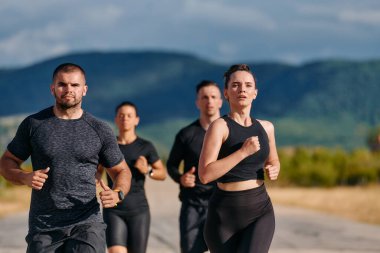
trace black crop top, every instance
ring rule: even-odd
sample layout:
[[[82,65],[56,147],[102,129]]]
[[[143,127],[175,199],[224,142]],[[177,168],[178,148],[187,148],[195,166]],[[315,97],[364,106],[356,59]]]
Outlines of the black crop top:
[[[219,152],[218,159],[226,157],[241,148],[246,139],[253,136],[258,136],[261,149],[254,154],[247,157],[240,162],[228,172],[216,181],[222,183],[243,181],[253,179],[264,179],[264,164],[269,154],[269,140],[266,131],[258,121],[252,118],[252,125],[248,127],[242,126],[226,115],[222,117],[226,122],[229,130],[229,134],[225,142],[223,143]]]

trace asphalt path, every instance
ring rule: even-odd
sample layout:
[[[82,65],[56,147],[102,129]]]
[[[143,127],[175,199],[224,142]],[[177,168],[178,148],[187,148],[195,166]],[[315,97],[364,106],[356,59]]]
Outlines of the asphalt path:
[[[276,231],[270,251],[271,253],[376,253],[380,252],[380,226],[375,226],[351,221],[334,216],[297,208],[279,206],[274,203],[276,218]],[[147,193],[151,209],[152,221],[148,249],[147,253],[179,253],[178,213],[180,206],[178,199],[178,187],[169,179],[163,182],[157,182],[149,180],[146,185]],[[23,212],[6,217],[0,220],[0,253],[20,253],[25,252],[26,244],[24,239],[27,231],[27,213]]]

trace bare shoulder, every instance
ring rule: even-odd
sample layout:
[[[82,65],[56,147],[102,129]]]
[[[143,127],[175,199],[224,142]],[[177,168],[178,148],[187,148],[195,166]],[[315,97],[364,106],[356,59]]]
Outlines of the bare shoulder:
[[[275,132],[274,131],[274,126],[270,121],[266,120],[261,120],[257,119],[260,124],[261,124],[268,134],[271,133]]]
[[[227,125],[226,121],[222,118],[219,118],[215,120],[210,124],[209,129],[211,131],[222,131],[227,129]]]
[[[228,135],[228,129],[226,121],[222,118],[220,118],[213,121],[207,131],[207,135],[215,136],[219,136],[220,137],[224,140]]]

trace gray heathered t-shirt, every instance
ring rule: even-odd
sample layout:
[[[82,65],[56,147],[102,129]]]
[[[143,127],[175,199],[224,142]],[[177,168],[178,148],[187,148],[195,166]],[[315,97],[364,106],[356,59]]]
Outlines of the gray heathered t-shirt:
[[[49,168],[48,179],[41,190],[32,190],[31,204],[29,215],[29,233],[48,231],[83,223],[96,222],[103,222],[96,196],[95,174],[99,163],[108,168],[119,164],[123,158],[112,130],[106,123],[99,120],[85,111],[81,118],[73,120],[65,120],[57,118],[53,112],[53,107],[48,108],[26,118],[20,125],[14,138],[8,145],[8,150],[19,159],[26,160],[30,155],[34,170]]]

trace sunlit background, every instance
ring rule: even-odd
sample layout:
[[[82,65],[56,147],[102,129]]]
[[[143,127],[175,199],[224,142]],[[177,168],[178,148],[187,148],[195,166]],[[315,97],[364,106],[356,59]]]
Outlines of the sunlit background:
[[[1,0],[0,8],[0,152],[4,152],[22,119],[27,115],[42,109],[54,101],[48,90],[52,69],[62,61],[77,61],[88,69],[89,92],[84,101],[84,108],[112,124],[114,106],[124,99],[131,99],[141,110],[141,123],[138,128],[138,134],[152,141],[165,162],[176,132],[195,118],[198,112],[194,104],[195,97],[194,86],[202,79],[212,78],[222,85],[222,72],[232,63],[253,63],[259,77],[259,96],[254,105],[255,114],[274,122],[282,169],[279,178],[274,184],[267,182],[274,205],[292,206],[292,211],[279,212],[279,228],[274,241],[274,252],[321,252],[314,249],[326,249],[330,252],[378,252],[378,240],[372,239],[380,233],[372,233],[380,223],[380,202],[378,197],[380,178],[380,73],[380,0],[233,0],[145,0],[141,1],[67,0]],[[164,184],[148,182],[148,193],[153,212],[152,238],[162,239],[167,235],[167,244],[176,250],[177,241],[177,187],[169,177]],[[0,176],[0,217],[28,209],[28,188],[12,187]],[[347,223],[338,226],[330,220],[322,219],[311,225],[315,218],[308,218],[311,224],[292,220],[301,217],[295,206],[317,210],[365,223],[376,224],[369,230],[353,225],[354,229],[349,229]],[[23,235],[17,237],[5,230],[13,238],[21,238],[18,252],[24,252]],[[5,247],[0,253],[9,251],[14,245]],[[167,231],[158,225],[165,222]],[[30,163],[25,163],[25,168],[31,170]],[[0,238],[1,243],[11,241]],[[159,252],[156,244],[153,253]]]

